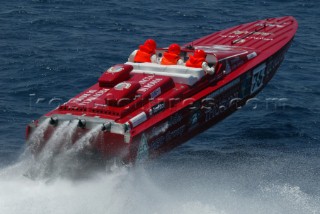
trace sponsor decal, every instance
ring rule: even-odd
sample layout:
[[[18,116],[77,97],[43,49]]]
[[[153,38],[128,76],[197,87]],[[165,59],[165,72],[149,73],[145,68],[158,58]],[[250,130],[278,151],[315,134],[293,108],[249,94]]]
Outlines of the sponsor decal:
[[[156,106],[151,107],[150,111],[150,115],[154,115],[157,114],[165,109],[165,103],[163,102],[161,102],[155,105]]]
[[[185,133],[186,129],[186,125],[182,125],[176,129],[167,131],[165,135],[162,135],[158,137],[154,140],[153,139],[152,143],[150,147],[153,149],[157,149],[160,148],[163,144],[183,135]]]
[[[255,25],[256,26],[267,26],[272,27],[283,28],[284,26],[279,24],[267,23],[260,23]],[[287,23],[282,23],[285,24],[289,24]]]
[[[138,82],[143,86],[138,90],[139,93],[143,93],[147,92],[147,91],[158,83],[164,79],[162,78],[158,78],[154,79],[147,83],[146,84],[145,79],[148,77],[143,78],[141,81]],[[153,77],[154,76],[151,76],[151,80]],[[161,94],[161,91],[160,92]]]
[[[154,91],[150,93],[150,98],[154,98],[158,97],[161,93],[161,89],[159,86],[158,88],[154,90]]]
[[[71,98],[70,103],[76,103],[78,105],[86,105],[92,102],[97,99],[108,91],[110,90],[108,89],[102,89],[100,90],[90,90],[83,94],[77,98],[72,99]]]
[[[183,136],[186,130],[187,125],[183,125],[173,130],[168,129],[182,120],[182,115],[179,113],[172,116],[171,116],[169,120],[153,128],[149,135],[149,139],[156,137],[156,138],[152,140],[152,144],[149,146],[153,149],[156,149],[160,147],[167,142],[168,142],[178,137]]]
[[[131,123],[133,128],[137,126],[147,120],[147,116],[145,112],[141,112],[141,113],[137,115],[129,120]]]
[[[154,76],[147,76],[145,77],[138,82],[140,83],[138,84],[143,85],[152,79],[153,79]]]
[[[71,99],[70,102],[73,103],[77,103],[79,104],[88,97],[95,93],[97,90],[90,90],[88,91],[77,98]]]
[[[252,82],[251,87],[251,94],[255,92],[263,86],[263,80],[264,80],[266,64],[264,63],[263,63],[253,70]]]
[[[259,37],[248,36],[247,38],[246,36],[246,39],[250,39],[259,40],[269,41],[273,40],[273,38],[269,38]],[[226,38],[238,38],[238,36],[234,35],[220,35],[221,37]],[[242,43],[246,41],[244,38],[243,40],[241,40]]]
[[[274,39],[272,38],[265,38],[268,36],[273,34],[271,33],[260,31],[243,31],[237,30],[225,35],[220,35],[221,37],[226,38],[233,38],[238,39],[244,36],[246,36],[245,39],[244,39],[240,42],[245,42],[247,38],[248,39],[261,40],[266,41],[270,41]],[[249,35],[247,36],[245,35]]]
[[[217,97],[215,97],[213,102],[210,103],[210,106],[203,106],[202,108],[206,109],[205,110],[205,122],[209,121],[210,120],[216,116],[222,113],[227,110],[227,109],[233,105],[237,105],[235,104],[240,100],[242,100],[239,97],[239,88],[237,87],[234,88],[229,90],[222,94],[217,95]]]
[[[261,31],[251,32],[253,31],[245,31],[235,30],[237,31],[233,31],[232,33],[237,35],[246,34],[251,34],[255,35],[268,36],[272,34],[272,33],[265,32]]]

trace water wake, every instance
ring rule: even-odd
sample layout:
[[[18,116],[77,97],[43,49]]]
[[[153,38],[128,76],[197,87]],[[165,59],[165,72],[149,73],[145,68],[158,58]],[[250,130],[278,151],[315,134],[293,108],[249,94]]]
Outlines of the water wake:
[[[155,213],[159,214],[176,213],[192,214],[196,213],[211,214],[268,214],[272,213],[291,214],[320,214],[320,195],[316,192],[311,194],[309,190],[314,184],[309,181],[299,182],[278,175],[284,171],[280,162],[286,166],[286,160],[290,159],[289,163],[300,160],[297,156],[286,156],[273,162],[272,160],[264,159],[259,162],[249,161],[245,158],[241,159],[223,158],[226,154],[214,153],[206,153],[205,159],[208,163],[202,164],[190,159],[174,158],[164,161],[158,160],[133,167],[114,165],[109,169],[105,163],[99,160],[85,158],[82,154],[90,149],[91,145],[100,132],[100,127],[94,127],[74,143],[71,142],[77,126],[76,122],[65,122],[60,124],[42,149],[38,156],[34,157],[28,149],[17,163],[0,170],[0,213],[13,214],[23,213],[30,214],[46,213],[47,214],[56,213],[84,214],[88,213],[103,214],[107,213],[118,214],[128,213],[133,214]],[[49,122],[45,120],[31,139],[35,142],[42,142]],[[273,178],[274,174],[279,176]],[[299,184],[303,184],[300,188]]]
[[[29,141],[32,142],[33,142],[33,147],[35,148],[40,147],[44,139],[44,134],[47,129],[49,125],[50,119],[48,118],[41,123],[30,137]]]
[[[176,213],[192,214],[196,213],[213,214],[268,214],[272,213],[291,214],[320,214],[319,198],[306,193],[297,186],[286,184],[260,183],[255,190],[245,189],[256,177],[251,177],[247,182],[240,179],[235,184],[228,173],[221,171],[210,173],[208,168],[200,167],[192,173],[190,168],[186,167],[184,171],[177,173],[178,169],[174,167],[159,166],[148,168],[148,166],[137,166],[133,168],[118,167],[113,172],[101,171],[88,179],[84,180],[73,180],[60,177],[49,183],[45,179],[31,180],[19,174],[27,164],[19,162],[19,164],[0,170],[0,213],[15,214],[22,212],[28,214],[49,213],[75,213],[80,214],[91,213],[102,214],[106,213],[119,214],[127,213],[134,214],[155,213],[159,214]],[[195,174],[205,175],[200,180]]]
[[[90,154],[90,150],[91,144],[99,134],[101,127],[97,125],[84,134],[84,135],[73,143],[75,133],[76,133],[78,122],[77,120],[71,121],[65,121],[58,125],[47,141],[44,138],[45,133],[49,125],[48,119],[41,123],[34,133],[30,136],[30,142],[32,142],[23,156],[23,162],[28,162],[28,166],[24,175],[32,179],[46,179],[51,180],[61,176],[80,178],[86,174],[90,174],[86,170],[95,169],[102,163],[102,160],[98,161],[96,157],[92,154]],[[32,155],[36,147],[39,151],[37,155]]]

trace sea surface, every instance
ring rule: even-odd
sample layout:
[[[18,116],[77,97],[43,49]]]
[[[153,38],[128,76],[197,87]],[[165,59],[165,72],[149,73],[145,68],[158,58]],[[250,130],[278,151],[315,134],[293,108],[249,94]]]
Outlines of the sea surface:
[[[172,213],[231,214],[320,214],[320,15],[320,2],[316,0],[223,1],[219,0],[184,1],[100,0],[1,0],[0,8],[0,214],[8,214],[109,213],[152,214]],[[161,48],[173,43],[184,44],[211,33],[240,24],[277,16],[293,15],[300,24],[296,36],[278,72],[265,89],[258,95],[255,103],[249,104],[215,126],[182,145],[154,160],[134,167],[124,167],[118,166],[102,169],[98,167],[77,172],[83,166],[77,162],[69,170],[80,176],[63,176],[59,172],[70,159],[65,157],[56,167],[57,172],[51,177],[45,176],[32,179],[26,175],[26,169],[37,163],[30,161],[31,157],[25,150],[25,128],[27,124],[95,83],[104,70],[115,64],[126,62],[128,55],[148,38],[154,38]]]

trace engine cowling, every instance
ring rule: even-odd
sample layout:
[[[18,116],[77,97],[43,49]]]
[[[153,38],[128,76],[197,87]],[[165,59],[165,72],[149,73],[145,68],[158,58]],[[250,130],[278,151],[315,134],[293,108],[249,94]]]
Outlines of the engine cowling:
[[[119,83],[124,81],[128,80],[130,76],[130,72],[133,70],[133,66],[132,65],[122,64],[118,64],[111,67],[103,73],[100,77],[98,81],[100,87],[113,87]]]
[[[130,81],[126,81],[118,84],[111,89],[110,89],[106,95],[105,100],[107,105],[120,107],[124,106],[133,101],[134,98],[137,90],[140,88],[140,84],[137,82]]]

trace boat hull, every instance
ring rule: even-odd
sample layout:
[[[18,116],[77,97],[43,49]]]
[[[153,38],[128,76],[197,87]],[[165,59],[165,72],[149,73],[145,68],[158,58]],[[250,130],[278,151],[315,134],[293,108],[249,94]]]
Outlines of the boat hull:
[[[27,142],[34,154],[41,154],[42,151],[53,148],[55,152],[65,151],[71,148],[76,152],[91,151],[95,154],[100,154],[106,159],[119,159],[127,163],[144,162],[172,149],[211,127],[248,103],[262,90],[273,77],[283,60],[285,55],[293,40],[297,27],[297,21],[290,16],[263,20],[241,25],[206,36],[183,46],[184,54],[182,58],[187,58],[197,49],[204,49],[208,55],[207,60],[215,69],[215,75],[205,73],[203,69],[194,68],[190,69],[183,66],[167,66],[151,63],[133,63],[119,64],[112,67],[99,78],[99,82],[54,110],[27,126]],[[156,54],[162,54],[167,49],[159,49]],[[119,102],[123,97],[125,102]]]
[[[208,95],[196,100],[189,100],[190,105],[171,114],[173,115],[161,121],[149,128],[139,135],[135,136],[130,151],[129,158],[131,162],[136,161],[143,162],[149,159],[155,158],[161,154],[169,151],[182,144],[213,126],[244,106],[262,90],[272,78],[275,74],[284,59],[286,53],[292,42],[291,39],[284,47],[261,63],[218,89],[213,91]],[[259,80],[259,74],[263,78]]]

